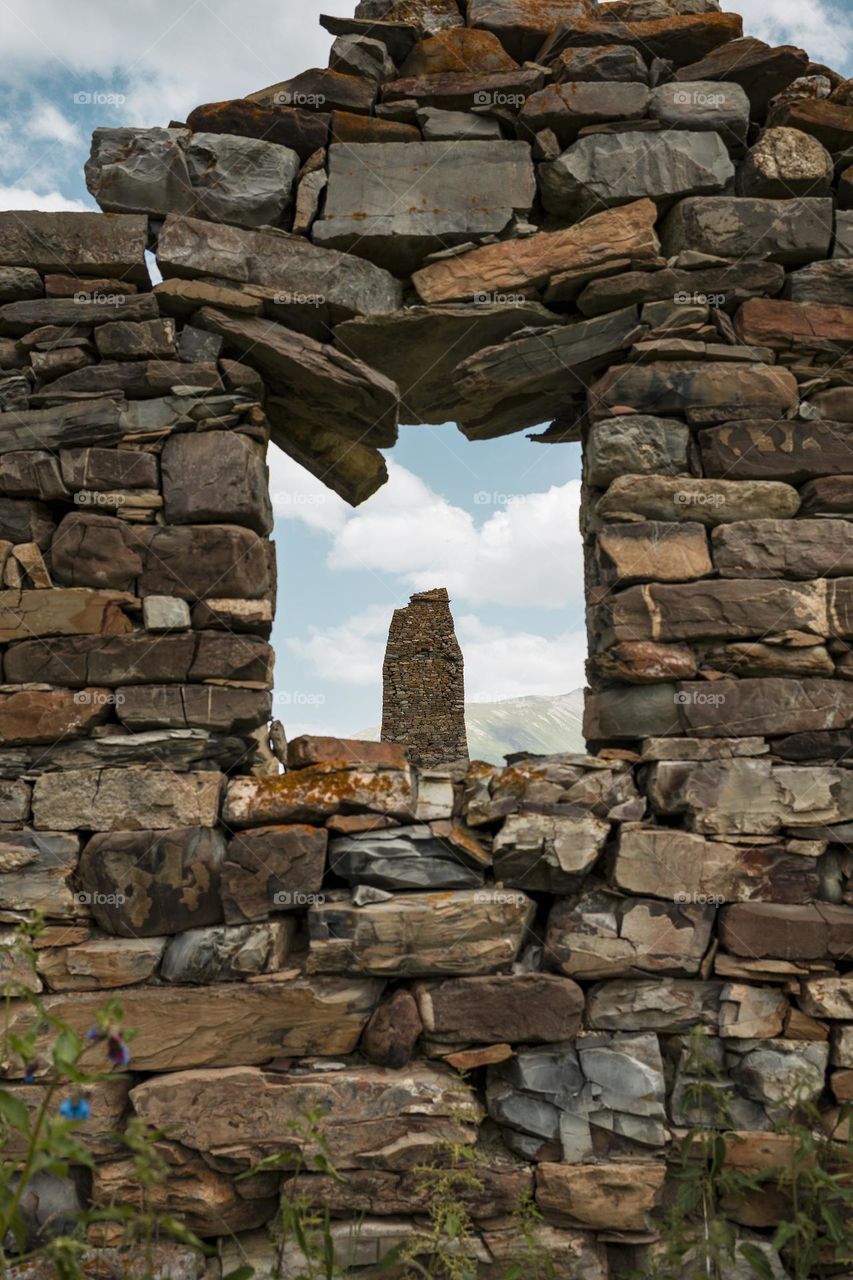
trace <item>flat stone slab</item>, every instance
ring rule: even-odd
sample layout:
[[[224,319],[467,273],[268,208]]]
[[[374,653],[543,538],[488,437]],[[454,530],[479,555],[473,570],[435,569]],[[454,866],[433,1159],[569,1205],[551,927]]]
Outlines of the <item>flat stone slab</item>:
[[[329,180],[323,217],[313,225],[314,243],[347,251],[389,267],[396,275],[407,276],[422,265],[427,254],[486,235],[502,233],[515,213],[529,213],[535,194],[533,163],[527,142],[462,142],[448,148],[447,143],[367,144],[354,148],[334,143],[329,150]],[[471,172],[477,172],[477,200],[472,204],[470,190]]]
[[[207,276],[237,283],[262,285],[280,293],[282,305],[305,299],[319,307],[325,306],[333,324],[358,315],[382,314],[398,309],[402,300],[401,287],[389,272],[357,257],[312,245],[303,237],[218,225],[195,218],[172,216],[166,219],[158,238],[157,262],[165,278]]]
[[[800,265],[828,257],[833,227],[833,208],[831,199],[816,197],[779,200],[722,196],[683,199],[668,215],[661,230],[663,251],[668,257],[691,250],[728,258],[767,258],[788,265]]]
[[[588,136],[575,143],[554,162],[541,167],[539,176],[543,202],[548,212],[559,217],[577,220],[605,205],[616,205],[646,198],[662,202],[689,195],[712,196],[723,191],[734,176],[735,169],[724,143],[716,133],[674,130],[670,132],[629,132]]]
[[[164,770],[140,768],[110,769],[76,770],[45,774],[36,781],[33,798],[34,827],[38,830],[136,831],[194,826],[214,827],[218,821],[222,776],[217,772],[201,772],[178,775]]]
[[[10,211],[0,213],[0,266],[28,267],[42,273],[97,274],[102,277],[123,278],[138,284],[146,284],[149,279],[144,257],[147,240],[147,218],[136,215],[113,215],[106,217],[93,212],[64,212]]]
[[[698,436],[705,474],[710,477],[725,476],[732,480],[776,480],[796,484],[822,476],[840,476],[853,474],[853,423],[765,419],[757,421],[734,422],[700,432]]]
[[[310,941],[308,969],[316,973],[356,973],[380,976],[484,975],[515,961],[534,913],[534,902],[521,892],[484,889],[453,892],[396,895],[385,901],[358,908],[343,900],[310,907],[308,917]]]

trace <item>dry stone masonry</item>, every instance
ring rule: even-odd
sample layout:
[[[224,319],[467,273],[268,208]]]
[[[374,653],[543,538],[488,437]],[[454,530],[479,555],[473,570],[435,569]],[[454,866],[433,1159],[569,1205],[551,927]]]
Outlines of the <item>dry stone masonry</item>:
[[[238,100],[206,104],[166,128],[97,130],[86,178],[104,213],[0,213],[0,941],[31,911],[44,914],[36,978],[49,1009],[84,1031],[115,992],[136,1035],[129,1074],[90,1089],[92,1176],[78,1185],[92,1207],[140,1201],[134,1166],[113,1135],[136,1117],[156,1128],[172,1176],[155,1203],[211,1242],[211,1258],[158,1244],[160,1277],[217,1280],[248,1261],[261,1276],[301,1274],[305,1260],[273,1234],[282,1172],[237,1176],[294,1144],[294,1123],[315,1110],[341,1179],[306,1171],[288,1189],[331,1211],[339,1264],[369,1280],[392,1247],[428,1238],[429,1189],[419,1171],[465,1141],[477,1151],[476,1178],[465,1194],[483,1280],[530,1267],[517,1209],[534,1197],[533,1247],[561,1280],[604,1280],[651,1268],[678,1139],[697,1119],[687,1035],[701,1027],[730,1105],[725,1164],[771,1177],[790,1154],[775,1128],[791,1116],[795,1094],[814,1102],[832,1139],[853,1081],[853,87],[797,47],[770,48],[709,0],[361,0],[353,17],[326,17],[331,62]],[[426,592],[395,616],[386,671],[388,712],[382,744],[305,737],[272,751],[269,728],[275,576],[265,452],[270,439],[353,505],[381,487],[398,426],[452,419],[473,442],[536,426],[539,448],[582,440],[590,658],[586,756],[521,757],[504,768],[465,760],[461,664],[444,595]],[[773,1187],[728,1212],[777,1278],[787,1274],[769,1239],[791,1204]],[[91,1234],[90,1274],[133,1275],[117,1240]],[[412,675],[425,634],[439,670],[440,721]],[[33,1106],[45,1088],[10,1051],[2,1068],[16,1096]],[[163,281],[151,286],[144,251],[154,251]],[[26,1027],[30,1007],[12,1004],[11,1028]]]
[[[382,740],[407,746],[413,763],[428,767],[468,758],[465,718],[464,660],[455,632],[447,589],[441,588],[413,595],[408,606],[394,611],[390,627],[383,669],[383,703]]]

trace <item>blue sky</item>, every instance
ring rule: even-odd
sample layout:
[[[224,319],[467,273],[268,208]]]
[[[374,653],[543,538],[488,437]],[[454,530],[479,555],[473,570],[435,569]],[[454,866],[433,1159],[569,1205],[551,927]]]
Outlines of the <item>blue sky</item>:
[[[281,587],[274,640],[278,651],[276,712],[291,734],[307,730],[352,733],[379,723],[382,652],[390,615],[413,591],[446,584],[449,589],[465,654],[469,697],[478,700],[569,691],[583,684],[583,583],[578,518],[579,447],[533,445],[524,434],[472,445],[450,424],[443,427],[405,427],[391,458],[391,483],[355,512],[275,450],[271,463]],[[351,14],[355,0],[156,0],[120,5],[114,0],[0,0],[0,33],[4,55],[0,76],[0,208],[95,208],[82,180],[90,133],[97,125],[163,125],[183,118],[198,103],[243,95],[327,61],[330,38],[318,25],[319,13]],[[729,6],[744,15],[746,32],[776,43],[799,43],[815,58],[853,76],[853,0],[742,0]]]

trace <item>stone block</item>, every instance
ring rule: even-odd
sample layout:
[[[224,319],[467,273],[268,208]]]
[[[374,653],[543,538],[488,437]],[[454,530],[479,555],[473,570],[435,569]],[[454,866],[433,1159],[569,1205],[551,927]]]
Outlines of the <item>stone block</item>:
[[[676,80],[693,81],[697,80],[724,81],[739,84],[745,91],[750,100],[753,117],[760,122],[764,119],[770,100],[785,89],[806,72],[809,59],[804,50],[788,45],[775,48],[756,38],[745,37],[730,40],[709,52],[697,62],[680,68],[675,73]]]
[[[596,543],[596,555],[605,580],[624,585],[634,581],[682,582],[707,576],[713,572],[706,531],[700,523],[671,523],[659,521],[640,521],[636,523],[619,523],[601,527]]]
[[[413,817],[416,800],[413,776],[408,769],[384,769],[377,771],[364,768],[316,765],[275,777],[261,779],[235,778],[228,785],[224,811],[225,822],[237,828],[269,823],[322,822],[340,811],[378,813],[402,819]]]
[[[809,580],[824,578],[853,576],[853,524],[845,520],[827,518],[817,519],[742,521],[719,526],[712,533],[712,545],[715,567],[721,576],[727,578],[789,578]]]
[[[267,469],[261,452],[253,442],[225,431],[172,435],[164,444],[161,461],[165,519],[170,524],[188,524],[217,523],[245,525],[261,535],[269,534],[273,525]]]
[[[583,993],[576,983],[559,975],[539,973],[450,979],[434,984],[420,983],[414,990],[424,1029],[433,1040],[447,1044],[548,1043],[572,1038],[578,1032],[583,1008]]]
[[[728,148],[738,150],[745,143],[750,116],[750,102],[743,88],[735,82],[707,81],[702,80],[688,81],[680,77],[678,81],[659,85],[652,90],[649,109],[650,118],[660,121],[665,128],[693,131],[716,131]]]
[[[686,426],[676,420],[668,420],[640,414],[613,418],[594,424],[590,432],[586,449],[586,481],[594,487],[604,488],[621,475],[679,475],[689,472],[687,453],[690,432]]]
[[[36,781],[33,798],[34,827],[39,831],[49,830],[68,831],[78,830],[112,832],[118,831],[165,830],[185,826],[213,827],[217,823],[222,776],[216,772],[176,774],[158,769],[107,769],[72,770],[41,775]]]
[[[85,913],[73,890],[73,878],[77,865],[80,847],[78,838],[67,834],[42,830],[38,832],[0,830],[0,910],[39,912],[52,919],[68,919]]]
[[[707,526],[716,526],[734,521],[793,518],[799,510],[800,498],[792,485],[763,480],[697,479],[687,476],[681,477],[621,475],[614,480],[596,505],[596,516],[608,520],[667,522],[683,520]]]
[[[499,883],[530,892],[537,891],[560,894],[576,890],[593,867],[602,851],[610,832],[610,824],[585,811],[581,806],[566,806],[568,812],[561,814],[518,813],[509,815],[493,841],[494,874]]]
[[[266,923],[232,927],[218,926],[190,929],[169,940],[163,958],[160,975],[167,982],[197,985],[242,980],[282,970],[293,941],[294,923],[289,920]]]
[[[472,889],[483,885],[483,867],[466,861],[458,848],[435,836],[428,825],[417,825],[392,828],[332,839],[329,852],[329,865],[335,875],[353,885],[367,885],[393,892],[410,890],[455,889]]]
[[[645,116],[649,106],[650,94],[645,84],[629,82],[564,81],[556,84],[549,85],[528,97],[518,116],[518,126],[523,136],[534,135],[545,129],[551,129],[564,147],[576,140],[580,130],[587,126],[616,121],[620,122],[638,120]]]
[[[650,1215],[660,1201],[666,1176],[666,1168],[663,1162],[645,1161],[620,1161],[593,1165],[541,1164],[537,1171],[536,1203],[547,1219],[598,1231],[635,1232],[646,1235],[652,1227]]]
[[[147,236],[147,221],[144,216],[122,215],[105,218],[98,213],[18,211],[0,213],[0,266],[28,267],[42,274],[61,272],[82,276],[94,274],[146,284],[148,276],[144,258]]]
[[[734,904],[724,908],[720,915],[719,930],[721,946],[734,954],[756,959],[763,958],[790,960],[830,960],[848,958],[853,944],[853,908],[824,903],[801,905],[756,902]],[[809,1007],[805,1010],[815,1015],[815,1008]]]
[[[666,218],[662,231],[663,252],[670,257],[689,250],[735,259],[744,257],[765,258],[788,265],[801,265],[828,257],[832,225],[832,207],[829,199],[820,197],[779,200],[717,196],[710,198],[689,198],[680,202]]]
[[[627,406],[641,413],[653,413],[660,416],[683,415],[693,424],[706,425],[742,418],[785,417],[799,405],[798,387],[794,376],[787,369],[755,363],[667,361],[642,365],[615,365],[589,388],[589,406],[594,418],[620,415]]]
[[[303,910],[320,898],[325,869],[328,834],[325,829],[301,824],[285,824],[246,830],[231,838],[221,870],[221,893],[226,924],[233,925],[262,920],[280,912]]]

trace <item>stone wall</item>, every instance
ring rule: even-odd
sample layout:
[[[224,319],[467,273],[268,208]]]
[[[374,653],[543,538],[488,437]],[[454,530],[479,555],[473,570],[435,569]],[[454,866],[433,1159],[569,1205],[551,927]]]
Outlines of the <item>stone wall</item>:
[[[407,745],[412,763],[427,766],[468,758],[465,718],[464,658],[455,633],[447,589],[442,588],[413,595],[408,606],[394,611],[390,628],[383,669],[383,699],[382,740]]]
[[[294,1142],[291,1124],[316,1109],[341,1180],[305,1173],[301,1189],[332,1212],[340,1262],[367,1278],[392,1246],[424,1237],[430,1197],[419,1170],[461,1139],[477,1149],[477,1182],[465,1194],[484,1278],[530,1263],[516,1212],[530,1195],[541,1210],[532,1245],[565,1280],[604,1280],[650,1264],[679,1138],[694,1120],[687,1034],[700,1026],[731,1102],[726,1166],[771,1174],[788,1155],[777,1133],[798,1090],[819,1108],[827,1135],[842,1138],[838,1107],[853,1094],[853,827],[850,514],[853,509],[853,91],[797,48],[769,49],[709,0],[467,0],[363,0],[354,18],[327,18],[332,64],[239,100],[202,106],[171,129],[98,131],[86,175],[106,214],[0,214],[0,644],[0,910],[4,933],[35,909],[45,914],[37,977],[49,1008],[85,1031],[109,994],[119,993],[135,1037],[129,1075],[92,1088],[85,1132],[95,1163],[85,1194],[97,1208],[138,1198],[134,1167],[113,1135],[136,1115],[159,1130],[172,1176],[156,1202],[212,1242],[213,1259],[162,1245],[162,1277],[217,1280],[245,1260],[271,1276],[280,1171],[236,1177]],[[274,574],[264,453],[270,438],[353,504],[381,486],[398,425],[451,420],[475,441],[550,422],[539,446],[583,440],[591,685],[586,716],[591,755],[418,770],[399,745],[299,738],[280,773],[268,739]],[[791,1206],[776,1190],[727,1208],[733,1223],[785,1275],[769,1240]],[[45,1086],[8,1053],[4,1072],[22,1101],[37,1102]],[[133,1275],[133,1259],[102,1248],[89,1263]],[[154,248],[164,283],[149,286],[144,248]],[[290,1248],[283,1274],[303,1267]]]

